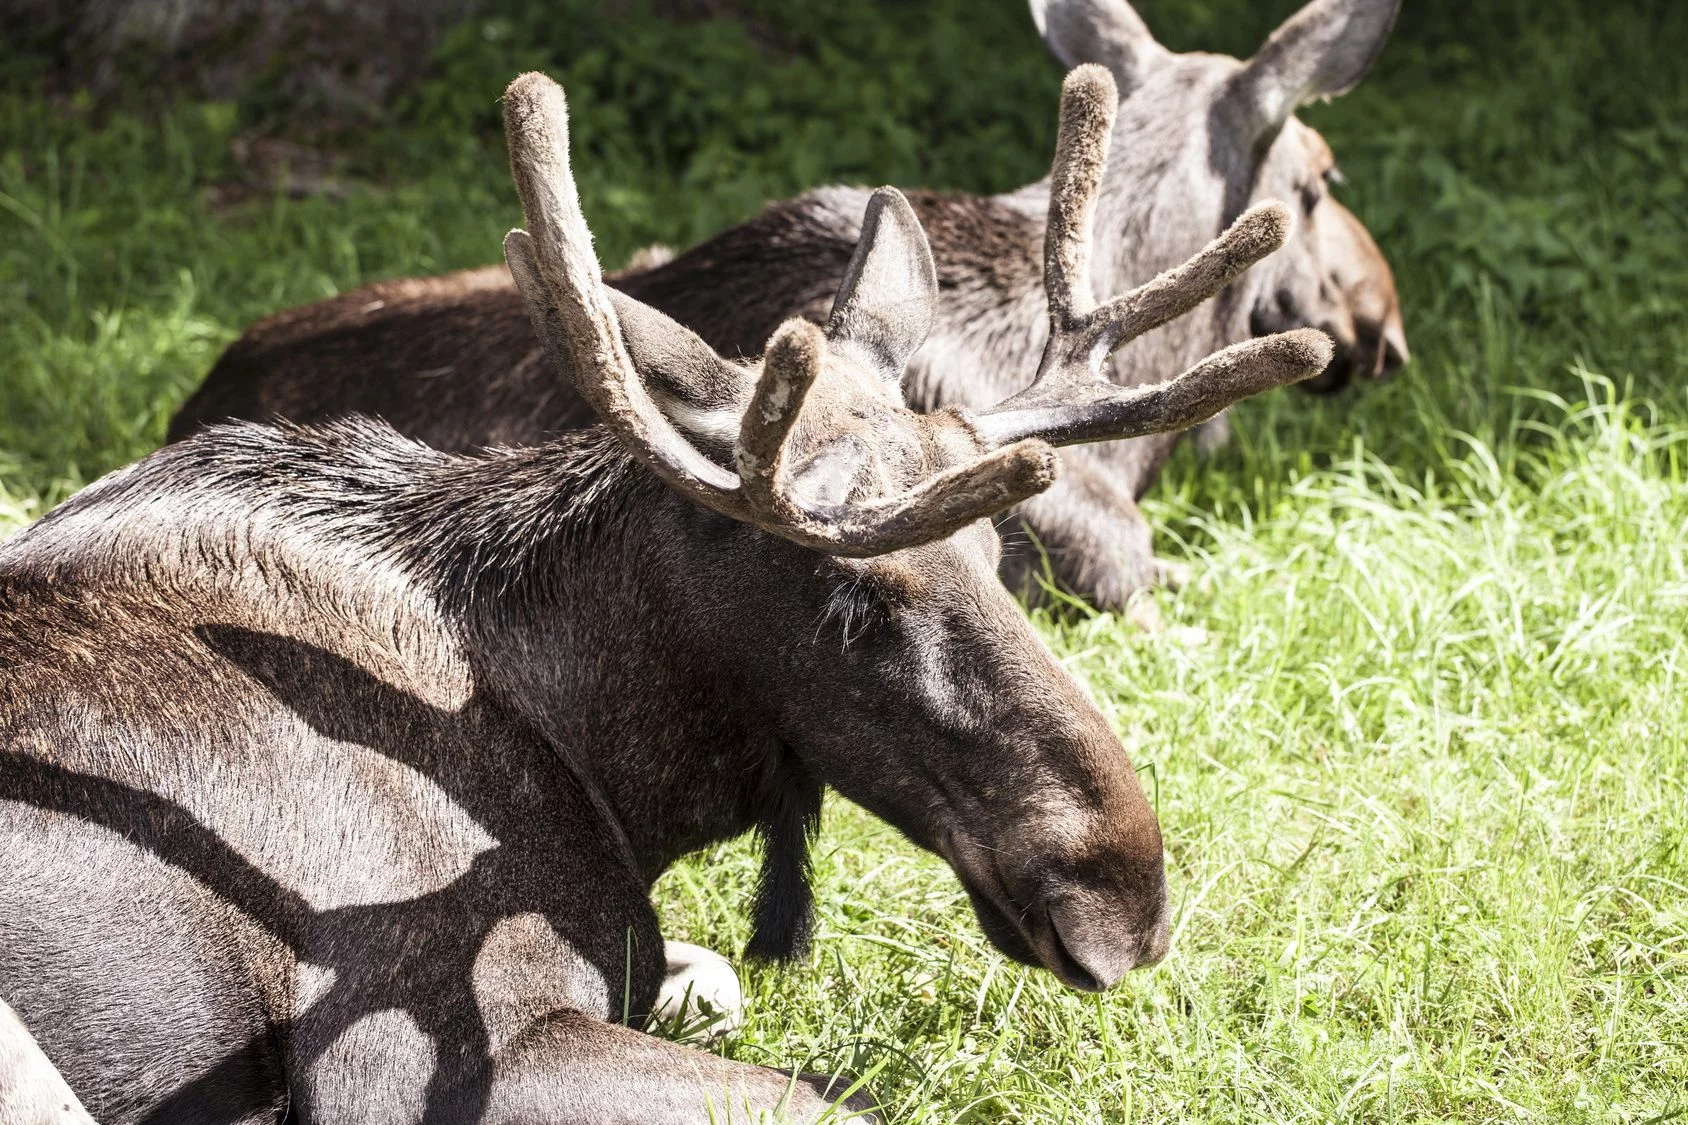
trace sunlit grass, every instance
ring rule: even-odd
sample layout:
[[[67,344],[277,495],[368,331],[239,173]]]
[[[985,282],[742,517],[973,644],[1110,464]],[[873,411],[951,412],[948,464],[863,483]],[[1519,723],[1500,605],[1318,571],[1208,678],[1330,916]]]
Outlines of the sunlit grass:
[[[1161,813],[1172,875],[1176,937],[1168,960],[1101,1000],[1067,993],[1047,975],[1011,967],[986,949],[953,878],[862,813],[835,803],[822,846],[824,924],[812,964],[794,973],[752,972],[752,1020],[728,1048],[742,1057],[886,1067],[881,1083],[900,1121],[1648,1121],[1688,1109],[1688,719],[1679,703],[1688,576],[1682,467],[1688,434],[1649,423],[1642,404],[1612,401],[1610,384],[1588,375],[1584,401],[1552,405],[1563,422],[1517,475],[1498,473],[1492,450],[1476,446],[1440,467],[1441,484],[1407,481],[1360,449],[1349,461],[1296,480],[1273,509],[1245,525],[1161,508],[1161,519],[1201,525],[1200,582],[1160,601],[1166,629],[1149,635],[1108,616],[1042,621],[1046,636],[1114,718]],[[752,856],[737,845],[684,865],[665,879],[663,896],[676,932],[730,949],[742,944]]]
[[[1205,463],[1182,451],[1146,502],[1164,552],[1190,561],[1196,581],[1156,597],[1158,632],[1081,612],[1039,618],[1045,635],[1117,724],[1162,818],[1177,918],[1172,955],[1102,999],[1076,995],[990,951],[949,871],[849,805],[830,804],[818,862],[822,925],[812,962],[791,971],[747,967],[748,1023],[718,1048],[745,1060],[869,1072],[897,1122],[1655,1121],[1688,1118],[1688,709],[1680,704],[1688,600],[1688,86],[1680,6],[1501,3],[1409,5],[1379,72],[1351,96],[1307,115],[1332,138],[1355,204],[1398,269],[1415,363],[1394,383],[1323,401],[1283,392],[1238,410],[1235,446]],[[15,530],[97,474],[144,454],[221,347],[257,316],[373,278],[491,261],[516,211],[496,143],[456,132],[497,118],[488,92],[536,58],[501,25],[453,38],[437,85],[409,113],[348,157],[346,197],[295,199],[268,187],[229,199],[234,106],[188,106],[148,121],[0,95],[0,536]],[[651,238],[690,239],[774,194],[835,177],[991,187],[1036,175],[1057,76],[1013,13],[947,0],[906,26],[871,26],[877,7],[828,9],[826,35],[855,46],[811,58],[813,73],[751,67],[737,32],[648,27],[576,57],[551,44],[578,114],[588,212],[612,261]],[[744,945],[755,855],[743,841],[682,863],[658,887],[670,933],[732,952]],[[1187,12],[1181,46],[1224,32],[1234,6],[1165,0],[1143,5],[1158,29]],[[645,140],[620,142],[636,104]],[[567,35],[546,4],[527,17]]]

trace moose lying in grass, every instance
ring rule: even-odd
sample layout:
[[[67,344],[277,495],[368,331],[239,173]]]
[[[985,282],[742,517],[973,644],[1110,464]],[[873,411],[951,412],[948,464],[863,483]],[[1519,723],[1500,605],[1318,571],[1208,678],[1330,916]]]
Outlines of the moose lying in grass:
[[[1104,63],[1125,93],[1098,205],[1097,244],[1089,278],[1101,294],[1122,292],[1189,256],[1258,198],[1296,200],[1299,217],[1289,246],[1208,307],[1136,342],[1117,356],[1111,377],[1123,386],[1152,383],[1226,344],[1304,324],[1320,327],[1339,343],[1339,359],[1309,385],[1332,391],[1357,376],[1385,376],[1407,361],[1407,349],[1390,269],[1362,224],[1329,194],[1336,168],[1326,142],[1292,115],[1299,104],[1347,91],[1365,73],[1390,31],[1399,0],[1315,0],[1282,26],[1247,64],[1211,53],[1175,54],[1158,45],[1126,0],[1031,0],[1043,36],[1064,63]],[[432,279],[384,282],[278,315],[255,326],[229,349],[171,424],[173,439],[222,418],[320,420],[361,411],[441,449],[464,450],[493,442],[529,444],[593,420],[584,403],[553,380],[507,271],[494,267]],[[1025,385],[1045,340],[1041,252],[1049,182],[994,198],[915,192],[909,197],[932,239],[944,300],[926,344],[912,359],[903,384],[917,408],[989,406]],[[860,236],[867,191],[830,187],[778,205],[659,267],[613,279],[619,289],[675,317],[726,356],[756,356],[779,324],[796,315],[823,322]],[[1018,508],[1019,523],[1047,552],[1055,579],[1101,607],[1119,607],[1136,588],[1178,569],[1159,562],[1137,504],[1180,437],[1169,431],[1065,453],[1063,479]],[[1040,553],[1018,548],[1004,557],[1004,578],[1014,590],[1028,589]],[[684,426],[685,400],[658,393],[657,403]]]
[[[949,860],[995,945],[1081,989],[1102,990],[1167,950],[1168,912],[1159,827],[1120,742],[995,579],[998,542],[987,517],[1051,485],[1059,466],[1051,446],[1186,427],[1247,396],[1322,370],[1330,343],[1310,329],[1232,347],[1162,385],[1121,390],[1098,375],[1114,346],[1197,305],[1284,240],[1284,209],[1258,207],[1188,264],[1100,308],[1088,290],[1087,242],[1116,94],[1105,70],[1086,68],[1065,89],[1047,252],[1052,336],[1030,387],[990,409],[917,414],[903,405],[897,377],[931,325],[938,283],[918,220],[894,190],[874,194],[827,329],[792,320],[775,333],[760,369],[727,361],[661,314],[603,285],[569,171],[562,91],[538,74],[517,79],[505,97],[511,159],[530,233],[511,232],[505,253],[554,366],[594,405],[604,424],[537,447],[462,456],[434,451],[374,422],[214,428],[95,483],[0,550],[0,988],[99,1121],[369,1121],[705,1122],[776,1110],[813,1122],[841,1095],[826,1083],[696,1052],[625,1027],[654,1006],[666,963],[648,887],[678,855],[761,825],[775,853],[762,924],[800,926],[805,835],[828,783]],[[655,397],[674,397],[697,427],[678,431]]]

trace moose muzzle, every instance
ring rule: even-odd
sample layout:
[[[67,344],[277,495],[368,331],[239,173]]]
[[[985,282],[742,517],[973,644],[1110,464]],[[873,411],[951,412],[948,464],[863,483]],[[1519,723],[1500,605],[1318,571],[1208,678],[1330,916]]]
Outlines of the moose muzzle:
[[[1033,844],[1030,833],[1016,833],[1014,840],[985,848],[958,834],[945,849],[971,899],[982,928],[996,947],[1012,958],[1046,968],[1071,988],[1097,993],[1115,986],[1130,969],[1150,967],[1166,955],[1170,941],[1169,908],[1159,833],[1151,815],[1148,824],[1103,848],[1086,848],[1076,856],[1053,840]]]

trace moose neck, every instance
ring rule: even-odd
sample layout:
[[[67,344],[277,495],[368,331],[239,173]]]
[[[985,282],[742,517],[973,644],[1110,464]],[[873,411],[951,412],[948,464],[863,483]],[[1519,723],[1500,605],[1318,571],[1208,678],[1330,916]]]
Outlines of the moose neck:
[[[541,447],[449,462],[450,482],[428,482],[449,503],[429,502],[434,515],[421,561],[464,624],[475,656],[477,683],[534,725],[596,783],[646,879],[654,880],[676,857],[770,821],[789,797],[791,763],[773,733],[740,702],[747,698],[731,661],[698,649],[704,642],[684,626],[690,603],[708,594],[689,582],[686,554],[704,524],[721,519],[678,498],[617,448],[605,433],[594,428]]]

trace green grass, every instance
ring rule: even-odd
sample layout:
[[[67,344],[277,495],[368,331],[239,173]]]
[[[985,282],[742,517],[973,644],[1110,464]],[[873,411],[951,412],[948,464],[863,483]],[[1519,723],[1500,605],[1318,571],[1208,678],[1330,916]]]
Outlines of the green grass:
[[[1378,70],[1355,94],[1305,115],[1332,140],[1363,216],[1398,269],[1416,363],[1395,383],[1331,401],[1281,393],[1239,410],[1237,445],[1211,461],[1179,455],[1148,502],[1164,551],[1194,562],[1196,583],[1155,597],[1165,628],[1147,633],[1106,615],[1043,618],[1044,633],[1118,724],[1157,804],[1167,839],[1177,930],[1170,958],[1101,999],[1078,996],[989,952],[944,866],[850,806],[830,805],[819,864],[822,921],[815,959],[797,971],[747,970],[748,1024],[720,1048],[745,1060],[870,1069],[895,1121],[1430,1121],[1655,1122],[1688,1119],[1688,714],[1680,702],[1688,649],[1688,70],[1679,65],[1688,12],[1671,4],[1413,2]],[[738,28],[554,19],[512,0],[446,42],[435,81],[377,132],[344,146],[341,201],[263,193],[230,205],[228,141],[259,113],[251,106],[187,106],[141,118],[42,103],[15,83],[0,110],[0,529],[19,526],[94,474],[144,453],[222,345],[257,315],[374,277],[488,262],[517,213],[500,162],[493,97],[516,68],[543,63],[568,83],[582,144],[588,212],[612,261],[652,238],[689,242],[771,197],[836,178],[996,189],[1035,176],[1046,157],[1057,80],[1016,2],[827,6],[824,14],[768,18],[756,42]],[[744,943],[754,856],[741,842],[679,865],[658,891],[671,934],[732,951]],[[1242,50],[1289,5],[1162,0],[1142,8],[1173,44]]]

